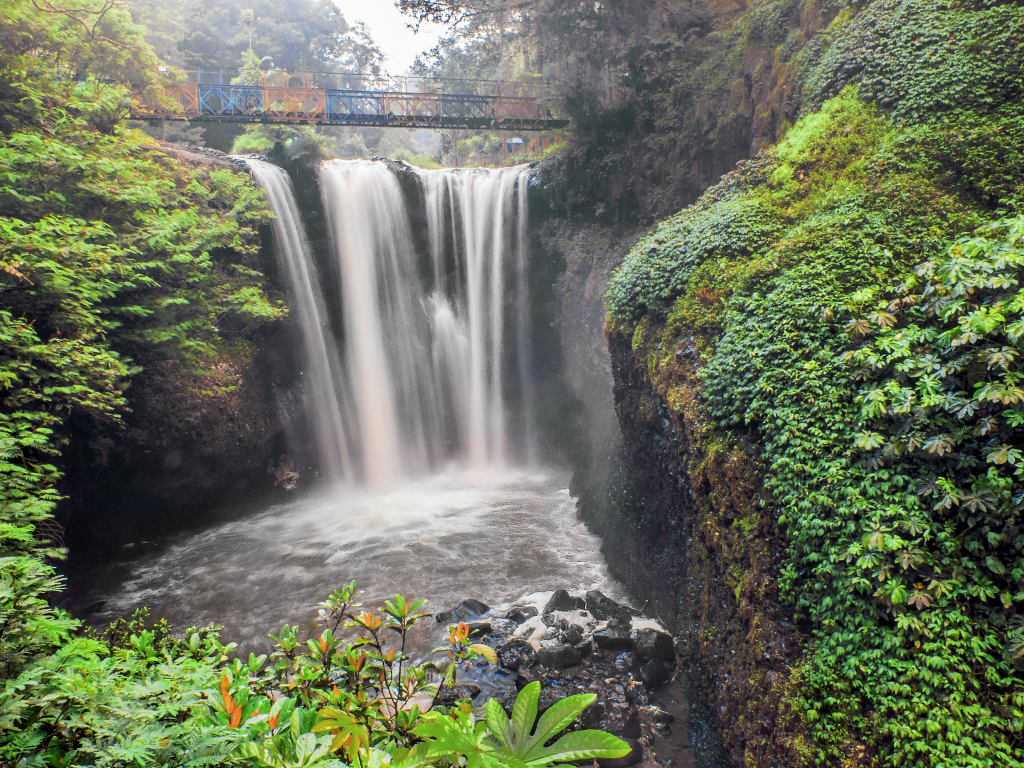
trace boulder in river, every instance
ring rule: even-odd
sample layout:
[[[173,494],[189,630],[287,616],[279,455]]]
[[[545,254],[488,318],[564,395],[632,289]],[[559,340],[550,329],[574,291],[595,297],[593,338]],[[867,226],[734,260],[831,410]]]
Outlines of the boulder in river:
[[[581,663],[582,657],[580,650],[573,646],[565,644],[558,644],[542,648],[536,653],[535,663],[550,669],[557,669]]]
[[[469,632],[471,637],[478,637],[491,634],[492,630],[492,623],[488,621],[476,621],[468,623]]]
[[[674,670],[674,666],[665,661],[658,659],[651,659],[641,665],[640,670],[641,679],[646,687],[651,690],[659,687],[670,681],[673,675]]]
[[[514,621],[518,624],[521,624],[533,617],[538,615],[539,611],[535,606],[520,606],[512,608],[506,615],[506,618]]]
[[[632,646],[632,642],[628,628],[616,626],[610,626],[594,633],[593,640],[599,649],[612,651],[629,650]]]
[[[475,599],[466,599],[452,609],[435,614],[435,618],[438,623],[445,624],[452,624],[478,618],[484,614],[489,610],[489,606]]]
[[[536,651],[530,643],[520,638],[513,638],[498,648],[497,653],[501,666],[511,670],[518,670],[521,666],[531,664],[536,656]]]
[[[633,610],[612,600],[599,591],[593,590],[586,593],[585,602],[586,609],[598,620],[605,620],[615,623],[628,623],[633,615]]]
[[[567,590],[559,589],[554,592],[548,602],[544,607],[543,614],[547,614],[557,611],[569,611],[586,610],[586,602],[581,598],[571,596]]]
[[[584,638],[584,629],[576,624],[570,624],[566,630],[562,634],[563,642],[570,645],[577,646],[581,644]]]
[[[441,686],[435,698],[434,703],[439,705],[450,706],[454,705],[458,700],[465,699],[475,699],[480,693],[482,688],[469,682],[452,687],[448,686]]]

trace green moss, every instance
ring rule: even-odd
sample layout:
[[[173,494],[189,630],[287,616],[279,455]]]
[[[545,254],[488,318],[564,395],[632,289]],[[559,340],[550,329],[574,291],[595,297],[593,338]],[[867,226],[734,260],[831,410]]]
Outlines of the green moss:
[[[1014,595],[1024,594],[1024,566],[1005,544],[1022,529],[1017,479],[992,479],[1020,441],[1007,400],[993,417],[1006,433],[987,448],[979,431],[962,467],[933,453],[907,458],[898,417],[872,431],[865,426],[864,385],[888,371],[898,390],[924,375],[880,360],[855,370],[842,355],[859,348],[850,327],[871,335],[912,307],[915,295],[894,290],[922,260],[943,254],[948,242],[975,229],[1000,210],[1020,210],[1024,185],[1024,110],[1006,98],[1009,86],[987,58],[993,50],[1003,51],[1006,71],[1017,72],[1023,55],[1010,45],[1024,15],[1019,7],[880,1],[840,17],[817,61],[844,62],[856,82],[792,127],[778,147],[759,161],[764,183],[742,184],[726,179],[692,207],[661,225],[631,253],[608,290],[609,316],[617,327],[634,333],[634,349],[664,401],[687,424],[693,493],[701,487],[698,522],[709,556],[724,564],[721,577],[738,607],[756,599],[750,571],[760,540],[779,517],[788,538],[782,584],[799,620],[810,622],[815,638],[803,664],[777,690],[779,715],[796,730],[779,734],[795,762],[932,766],[1024,765],[1019,738],[1024,682],[1011,662],[1020,648]],[[986,493],[996,517],[977,544],[970,545],[981,511],[960,522],[924,491],[938,479],[956,486],[961,500]],[[774,501],[761,508],[739,492],[747,481],[732,468],[752,434],[764,447],[763,482]],[[921,442],[947,433],[965,445],[968,413],[926,416],[917,406]],[[903,446],[888,453],[864,453],[872,434]],[[891,551],[864,555],[872,536],[894,536]],[[991,367],[957,385],[968,392],[996,375]],[[677,361],[678,350],[698,350],[700,373]],[[963,102],[955,105],[937,87],[952,78]],[[993,252],[1012,246],[991,239],[971,241]],[[1009,266],[1005,285],[1017,285],[1019,268],[1010,256]],[[926,329],[940,323],[935,313],[919,320]],[[999,341],[1015,360],[1017,341]],[[938,338],[935,331],[921,331],[921,345]],[[915,355],[952,355],[923,346]],[[936,72],[936,56],[948,56],[945,71]],[[953,287],[934,281],[929,291],[952,291]],[[923,535],[914,519],[935,530]]]
[[[1019,97],[1024,23],[1018,4],[983,0],[960,0],[941,4],[930,0],[875,0],[858,13],[845,12],[831,24],[825,43],[807,51],[803,59],[801,76],[804,98],[812,105],[838,93],[848,82],[856,82],[859,96],[892,110],[895,116],[907,122],[927,122],[940,113],[971,109],[988,109]]]

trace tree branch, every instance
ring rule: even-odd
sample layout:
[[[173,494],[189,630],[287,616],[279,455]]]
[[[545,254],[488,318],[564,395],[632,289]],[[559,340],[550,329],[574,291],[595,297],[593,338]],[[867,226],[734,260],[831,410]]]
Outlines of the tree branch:
[[[131,46],[97,34],[96,29],[109,11],[121,4],[114,0],[105,0],[102,8],[98,11],[86,8],[78,9],[65,9],[57,7],[54,3],[49,0],[35,0],[31,0],[34,7],[41,12],[64,16],[72,21],[81,25],[92,39],[111,45],[120,50],[127,50]],[[90,27],[88,21],[75,14],[93,15],[97,16],[94,25]]]

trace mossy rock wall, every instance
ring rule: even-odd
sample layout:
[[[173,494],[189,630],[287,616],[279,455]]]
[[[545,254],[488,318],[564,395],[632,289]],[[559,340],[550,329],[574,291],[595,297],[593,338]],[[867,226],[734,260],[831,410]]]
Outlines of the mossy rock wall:
[[[1017,3],[882,1],[847,7],[798,58],[798,83],[809,110],[779,142],[722,179],[691,206],[659,224],[635,246],[614,277],[606,297],[617,409],[624,440],[624,462],[605,509],[584,510],[605,537],[610,563],[638,594],[649,596],[686,639],[684,651],[714,704],[735,765],[1015,766],[1024,764],[1024,626],[1016,599],[1024,600],[1023,492],[1015,462],[1022,441],[1016,407],[1020,333],[1016,312],[1024,237],[1020,87],[1010,76],[1024,60],[1018,41],[1024,13]]]
[[[802,766],[806,758],[806,736],[801,714],[793,709],[794,672],[805,638],[778,599],[779,566],[785,542],[771,513],[759,475],[760,448],[754,439],[730,444],[704,426],[696,368],[698,353],[688,338],[680,338],[664,353],[653,378],[645,360],[633,352],[630,339],[615,333],[608,336],[614,371],[615,408],[623,431],[624,451],[618,508],[625,518],[605,527],[606,541],[627,541],[626,546],[605,545],[613,568],[635,594],[650,602],[659,616],[670,623],[678,639],[683,668],[718,718],[726,751],[734,765]]]

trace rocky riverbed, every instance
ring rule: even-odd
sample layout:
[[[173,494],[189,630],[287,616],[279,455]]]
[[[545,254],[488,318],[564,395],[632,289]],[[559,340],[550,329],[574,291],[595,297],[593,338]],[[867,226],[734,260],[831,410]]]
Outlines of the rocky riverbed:
[[[632,746],[631,754],[617,760],[597,761],[605,768],[623,768],[639,764],[646,767],[704,768],[717,765],[715,744],[694,744],[691,738],[692,713],[684,688],[687,676],[678,669],[675,640],[657,620],[642,615],[642,611],[614,601],[595,590],[575,595],[563,589],[530,595],[513,604],[491,607],[472,598],[434,616],[439,625],[468,624],[473,638],[494,648],[500,663],[497,668],[482,660],[461,673],[455,689],[442,689],[436,701],[446,705],[467,697],[480,709],[494,697],[510,712],[518,691],[535,680],[542,685],[539,713],[567,695],[596,694],[596,699],[569,729],[600,729],[619,736]],[[702,739],[714,742],[712,730],[699,723]]]

